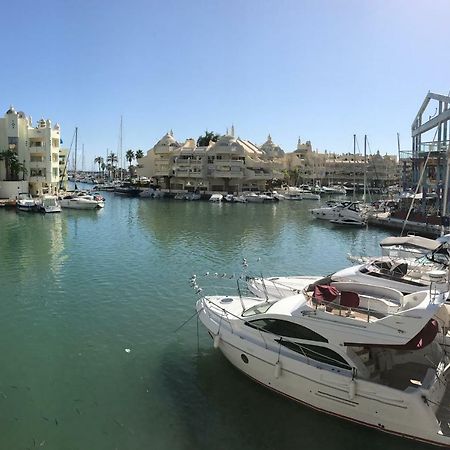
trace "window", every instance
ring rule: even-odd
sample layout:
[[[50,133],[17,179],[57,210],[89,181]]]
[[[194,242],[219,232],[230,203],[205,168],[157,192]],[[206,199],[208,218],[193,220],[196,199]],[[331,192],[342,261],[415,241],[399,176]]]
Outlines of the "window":
[[[281,339],[276,341],[293,351],[301,354],[310,359],[330,365],[350,370],[351,367],[344,358],[337,353],[327,347],[323,347],[309,344],[301,344],[288,341],[284,341]]]
[[[328,340],[324,337],[310,329],[301,325],[293,323],[288,321],[275,319],[260,319],[244,323],[248,326],[262,331],[269,332],[281,336],[299,339],[321,342],[328,342]],[[267,304],[271,306],[271,303]]]
[[[46,177],[46,169],[39,169],[31,168],[30,171],[30,176],[33,177],[33,176],[40,177]]]
[[[53,177],[58,177],[59,175],[59,168],[54,168],[53,167],[52,172]]]

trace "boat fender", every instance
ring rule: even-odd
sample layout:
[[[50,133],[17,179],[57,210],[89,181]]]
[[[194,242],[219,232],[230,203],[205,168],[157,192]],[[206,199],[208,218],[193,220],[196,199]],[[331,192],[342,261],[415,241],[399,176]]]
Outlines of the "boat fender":
[[[352,400],[355,398],[356,392],[356,382],[353,378],[350,382],[349,386],[349,390],[348,395],[349,393],[349,399]]]
[[[213,346],[216,350],[219,346],[220,342],[220,334],[218,334],[214,336],[213,345]]]
[[[278,361],[275,363],[274,370],[274,374],[275,378],[279,378],[281,375],[281,369],[282,369],[280,361]]]

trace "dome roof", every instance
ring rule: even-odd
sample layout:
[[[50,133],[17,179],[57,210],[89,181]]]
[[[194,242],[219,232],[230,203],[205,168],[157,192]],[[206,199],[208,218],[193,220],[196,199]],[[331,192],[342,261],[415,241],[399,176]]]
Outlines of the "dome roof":
[[[7,112],[5,113],[8,114],[16,114],[16,112],[13,106],[11,105]]]

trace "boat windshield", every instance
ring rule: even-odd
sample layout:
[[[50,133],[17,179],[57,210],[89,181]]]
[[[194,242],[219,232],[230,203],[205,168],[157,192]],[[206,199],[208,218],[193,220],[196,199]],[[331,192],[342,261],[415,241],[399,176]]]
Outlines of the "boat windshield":
[[[243,317],[247,317],[253,315],[266,313],[272,305],[276,303],[278,300],[276,301],[268,301],[263,303],[259,303],[245,310],[242,314]]]

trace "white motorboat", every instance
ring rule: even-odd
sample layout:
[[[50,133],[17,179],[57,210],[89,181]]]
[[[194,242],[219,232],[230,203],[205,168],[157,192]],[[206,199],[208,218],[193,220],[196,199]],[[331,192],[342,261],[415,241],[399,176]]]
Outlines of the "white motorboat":
[[[408,236],[404,237],[387,237],[380,242],[381,250],[383,256],[387,256],[399,258],[418,258],[436,250],[442,246],[442,242],[438,240],[435,240],[418,236]]]
[[[104,201],[99,199],[95,199],[94,196],[86,194],[82,194],[80,195],[68,195],[60,199],[61,208],[90,210],[104,208]]]
[[[19,193],[17,198],[16,205],[17,210],[22,211],[28,212],[32,212],[36,211],[36,203],[35,199],[32,198],[30,194],[26,193]]]
[[[243,194],[245,197],[247,202],[250,203],[264,203],[267,199],[263,196],[254,192],[247,192]]]
[[[41,212],[48,213],[56,213],[61,212],[61,206],[58,200],[58,197],[54,195],[44,195],[41,199],[39,204],[39,208]]]
[[[242,195],[238,195],[233,197],[233,201],[237,203],[247,203],[247,199],[246,196]]]
[[[295,294],[305,288],[308,284],[315,283],[322,278],[322,284],[329,282],[355,282],[375,286],[382,286],[398,290],[403,293],[412,293],[429,288],[431,283],[434,282],[434,287],[441,292],[445,292],[449,289],[448,270],[448,254],[436,252],[427,256],[416,260],[394,259],[387,257],[372,258],[364,263],[340,270],[326,277],[309,276],[259,277],[247,277],[247,286],[252,293],[262,298],[281,298]]]
[[[345,283],[338,287],[317,285],[305,290],[300,294],[279,300],[237,296],[206,296],[199,299],[196,305],[198,316],[212,338],[214,347],[219,349],[232,364],[251,378],[274,391],[322,412],[385,432],[435,445],[450,446],[449,380],[450,364],[444,337],[449,325],[449,316],[444,304],[447,294],[425,291],[404,296],[400,293],[361,285]],[[385,312],[375,311],[373,305],[377,305]]]
[[[223,195],[221,194],[212,194],[210,198],[209,199],[210,202],[221,202],[223,198]]]
[[[346,201],[337,203],[331,206],[324,206],[319,208],[311,209],[310,212],[314,218],[326,220],[331,221],[352,221],[356,223],[366,223],[366,216],[359,206],[359,203],[355,202]]]
[[[302,185],[298,188],[298,192],[301,196],[303,200],[319,200],[321,199],[320,194],[318,191],[313,192],[310,186],[306,185]]]

